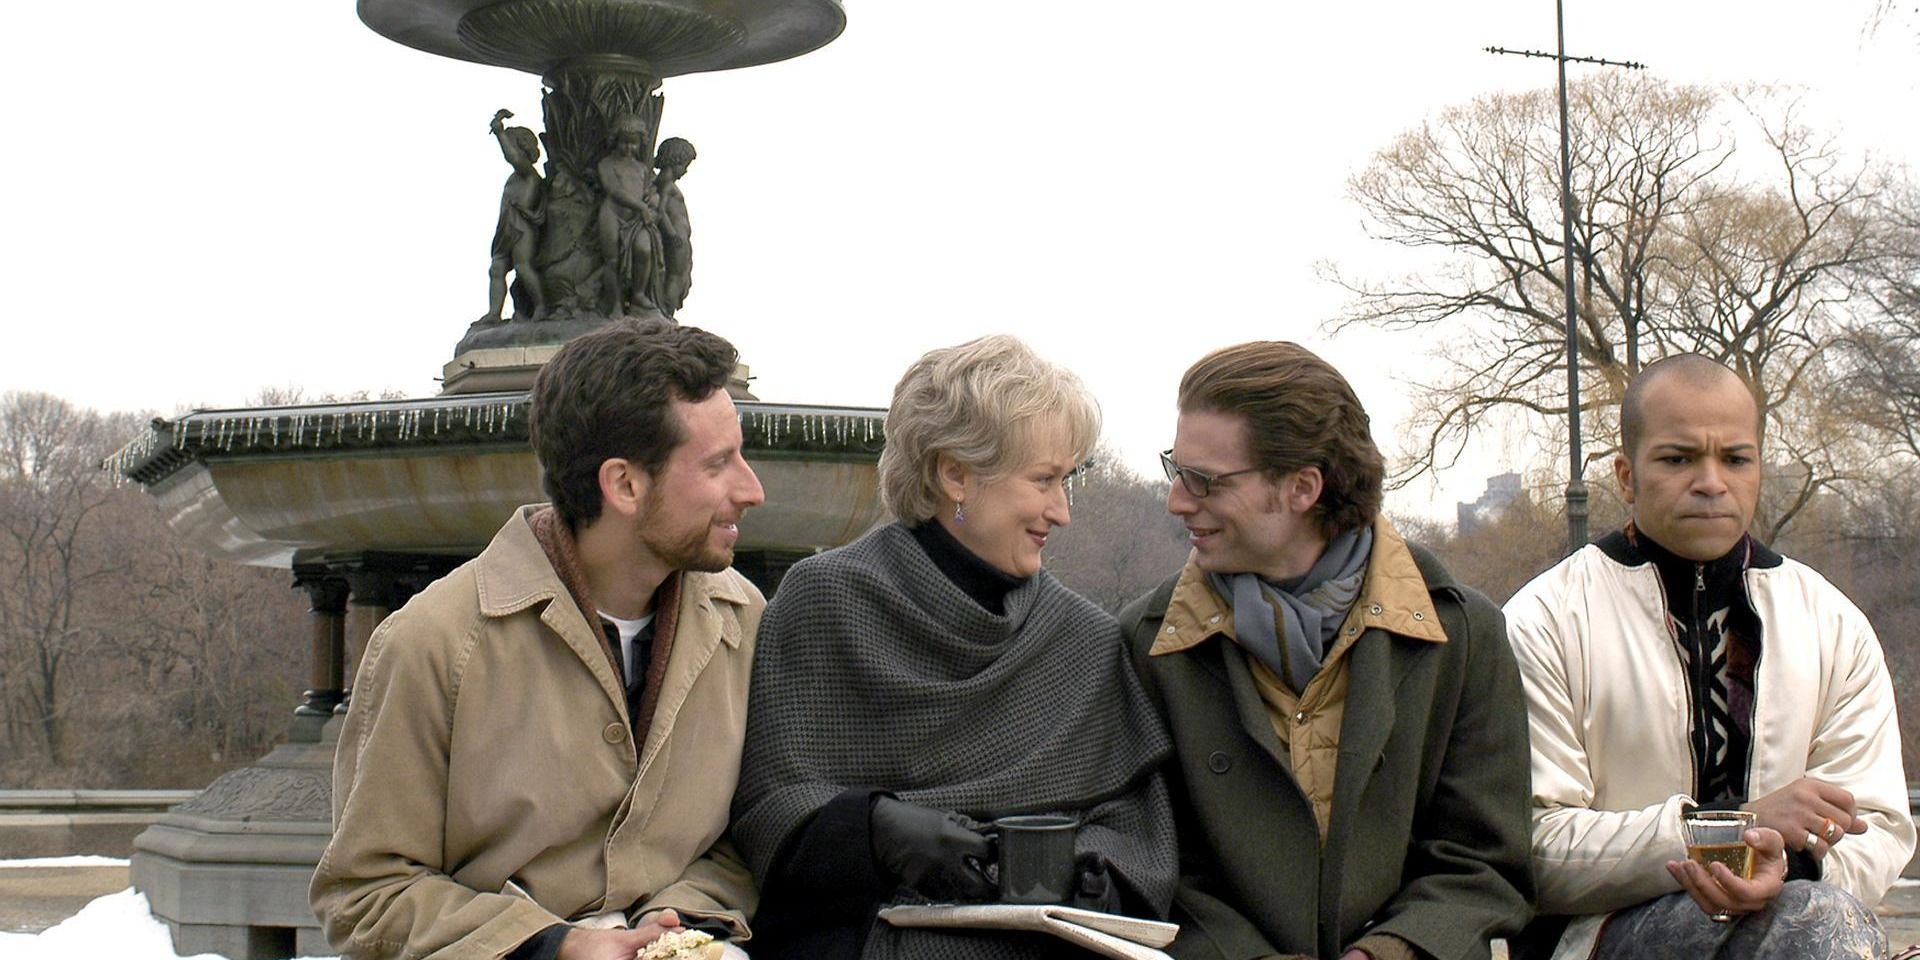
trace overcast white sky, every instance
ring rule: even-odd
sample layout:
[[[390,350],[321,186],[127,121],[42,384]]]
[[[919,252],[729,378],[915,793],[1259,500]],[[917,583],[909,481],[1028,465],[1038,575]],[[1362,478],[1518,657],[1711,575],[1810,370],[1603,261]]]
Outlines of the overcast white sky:
[[[1350,374],[1389,445],[1428,344],[1319,331],[1341,300],[1312,270],[1324,258],[1358,274],[1387,269],[1388,248],[1364,238],[1343,183],[1398,132],[1481,93],[1551,85],[1552,62],[1486,55],[1484,45],[1552,49],[1552,2],[1288,4],[1265,0],[849,0],[846,34],[819,52],[778,65],[668,80],[663,133],[692,139],[701,155],[683,184],[695,220],[696,286],[681,318],[734,339],[767,401],[884,406],[897,375],[920,351],[996,331],[1014,332],[1080,373],[1103,401],[1110,439],[1142,470],[1171,439],[1173,389],[1184,367],[1210,347],[1261,336],[1305,340]],[[488,246],[506,167],[485,128],[499,106],[538,126],[540,86],[533,76],[433,57],[390,42],[361,25],[350,2],[102,0],[21,5],[0,42],[7,136],[0,163],[9,194],[3,239],[8,346],[0,350],[0,389],[46,390],[98,408],[175,411],[187,405],[235,405],[263,386],[428,393],[467,325],[484,310]],[[1572,0],[1568,52],[1642,61],[1668,80],[1804,83],[1850,145],[1906,159],[1920,153],[1913,111],[1920,69],[1912,15],[1873,38],[1862,34],[1872,1]],[[1447,516],[1494,471],[1527,466],[1527,453],[1494,450],[1434,488],[1403,492],[1390,507]]]

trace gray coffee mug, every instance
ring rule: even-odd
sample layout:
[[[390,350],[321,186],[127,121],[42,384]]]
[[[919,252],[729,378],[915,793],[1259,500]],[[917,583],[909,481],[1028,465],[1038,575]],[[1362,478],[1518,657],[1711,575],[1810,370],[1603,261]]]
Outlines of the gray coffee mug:
[[[992,822],[993,832],[997,835],[999,896],[1002,902],[1024,904],[1056,904],[1066,902],[1074,892],[1076,877],[1075,840],[1080,821],[1072,816],[1044,814],[1002,817]]]

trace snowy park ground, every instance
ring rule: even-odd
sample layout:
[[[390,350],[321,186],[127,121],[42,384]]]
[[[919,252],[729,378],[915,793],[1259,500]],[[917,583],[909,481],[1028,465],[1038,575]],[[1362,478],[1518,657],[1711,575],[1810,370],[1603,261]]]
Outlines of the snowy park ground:
[[[22,860],[0,860],[0,958],[7,960],[223,960],[212,953],[183,958],[173,950],[165,924],[150,915],[146,897],[125,885],[128,860],[107,857],[81,856]],[[88,899],[89,889],[96,894],[103,886],[118,884],[123,888]],[[64,912],[72,914],[43,929],[36,929]]]

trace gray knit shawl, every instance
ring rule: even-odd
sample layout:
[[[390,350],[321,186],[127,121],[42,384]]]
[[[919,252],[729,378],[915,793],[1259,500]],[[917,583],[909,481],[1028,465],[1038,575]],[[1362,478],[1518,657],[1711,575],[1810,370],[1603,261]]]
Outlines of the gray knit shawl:
[[[1083,817],[1079,848],[1103,854],[1121,876],[1165,914],[1177,873],[1171,811],[1157,767],[1171,752],[1170,739],[1133,673],[1113,618],[1042,571],[1006,595],[1003,617],[984,610],[942,574],[904,526],[886,525],[843,547],[802,560],[789,571],[760,623],[739,789],[734,800],[734,838],[762,884],[784,843],[827,802],[851,787],[886,789],[909,801],[985,819],[1020,813],[1064,811]],[[962,935],[874,926],[863,957],[982,958],[1068,956],[1061,941],[1025,934]],[[903,889],[893,903],[915,899]]]

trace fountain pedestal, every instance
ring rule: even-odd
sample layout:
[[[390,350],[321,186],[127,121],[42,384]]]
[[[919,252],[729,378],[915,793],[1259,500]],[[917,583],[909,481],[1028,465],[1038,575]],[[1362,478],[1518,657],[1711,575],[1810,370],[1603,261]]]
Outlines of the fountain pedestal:
[[[324,739],[313,742],[289,741],[250,766],[222,775],[191,801],[175,808],[136,839],[132,868],[133,886],[147,896],[151,912],[169,926],[175,951],[184,957],[209,952],[234,960],[331,955],[307,900],[308,883],[330,836],[330,782],[334,743]]]
[[[840,0],[357,0],[361,20],[390,39],[435,54],[532,72],[543,80],[544,133],[505,125],[506,110],[489,127],[510,166],[489,273],[489,311],[459,340],[437,399],[204,411],[162,422],[116,455],[109,467],[142,484],[161,504],[174,531],[210,554],[241,563],[288,568],[314,600],[310,682],[283,745],[252,766],[229,772],[136,838],[132,877],[184,955],[210,952],[241,960],[330,953],[307,901],[309,879],[330,835],[333,734],[351,693],[353,668],[377,622],[426,583],[481,551],[516,506],[544,500],[527,435],[527,390],[540,366],[566,341],[624,315],[673,318],[691,287],[691,233],[678,183],[695,154],[686,140],[658,141],[664,78],[797,57],[834,39],[845,25]],[[768,500],[741,521],[735,566],[770,595],[788,566],[809,553],[848,542],[879,518],[876,476],[882,411],[754,403],[743,365],[728,389],[739,404],[746,457],[760,478]]]

